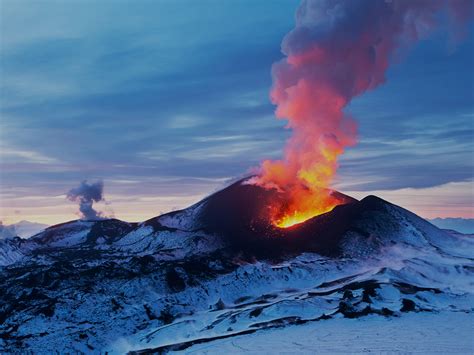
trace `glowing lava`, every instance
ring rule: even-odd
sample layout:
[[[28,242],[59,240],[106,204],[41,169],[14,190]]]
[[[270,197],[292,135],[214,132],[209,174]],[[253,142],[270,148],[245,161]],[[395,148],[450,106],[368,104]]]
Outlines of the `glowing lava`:
[[[307,220],[316,216],[330,211],[335,206],[330,206],[325,209],[316,211],[313,209],[310,211],[301,211],[295,210],[291,212],[286,212],[285,215],[280,218],[272,221],[274,225],[280,228],[288,228],[293,226],[304,222]]]
[[[314,189],[312,190],[307,187],[300,187],[296,188],[294,187],[288,191],[282,194],[282,199],[274,201],[270,209],[270,218],[273,224],[280,228],[287,228],[301,223],[316,216],[331,211],[335,206],[346,202],[333,196],[330,190],[324,189]]]

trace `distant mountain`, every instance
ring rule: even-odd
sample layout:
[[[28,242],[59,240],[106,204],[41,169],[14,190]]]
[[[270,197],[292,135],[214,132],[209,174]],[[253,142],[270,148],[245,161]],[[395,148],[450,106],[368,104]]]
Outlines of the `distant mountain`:
[[[31,222],[23,220],[17,223],[9,225],[0,225],[0,239],[18,236],[22,238],[28,238],[42,231],[48,227],[48,225],[44,224]]]
[[[190,350],[196,345],[289,327],[296,332],[302,324],[316,324],[323,329],[323,324],[347,318],[361,318],[357,325],[392,317],[396,319],[427,313],[471,314],[474,295],[472,288],[474,239],[469,236],[443,231],[407,210],[371,195],[359,201],[334,192],[343,204],[329,212],[287,229],[274,227],[266,217],[265,206],[271,199],[278,198],[278,192],[239,181],[186,209],[159,216],[141,223],[129,223],[113,219],[94,221],[73,221],[50,227],[29,239],[11,238],[0,241],[0,353],[36,352],[47,353],[123,353],[130,351],[149,353]],[[296,341],[291,350],[309,352]],[[308,338],[308,334],[301,333],[301,338]]]
[[[468,234],[474,234],[474,219],[456,218],[436,218],[434,219],[428,220],[433,224],[439,228],[443,229],[447,229],[454,230],[461,233]]]
[[[8,226],[6,226],[2,224],[0,224],[0,239],[12,238],[16,236],[14,227]]]

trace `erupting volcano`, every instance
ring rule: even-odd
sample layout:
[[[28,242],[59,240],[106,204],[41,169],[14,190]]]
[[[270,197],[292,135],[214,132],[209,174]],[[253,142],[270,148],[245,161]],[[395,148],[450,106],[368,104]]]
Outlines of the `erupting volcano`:
[[[400,50],[427,36],[439,24],[449,24],[457,31],[473,14],[474,0],[303,0],[296,14],[296,27],[282,40],[283,59],[273,65],[270,98],[276,108],[275,117],[285,122],[290,134],[280,156],[254,157],[273,143],[276,133],[254,119],[269,112],[258,90],[273,55],[275,33],[288,26],[288,16],[294,9],[293,1],[102,1],[93,10],[89,1],[1,1],[5,20],[1,25],[2,65],[0,136],[0,265],[0,354],[32,353],[120,354],[349,353],[419,353],[474,354],[474,234],[439,228],[409,210],[367,192],[377,190],[427,217],[471,217],[473,174],[469,176],[472,130],[472,55],[474,47],[474,24],[469,23],[469,42],[458,55],[436,55],[438,43],[426,43],[407,65],[393,73],[387,69]],[[53,222],[74,214],[60,199],[77,204],[79,219],[48,226],[37,224],[24,235],[18,226],[1,224],[28,216]],[[361,123],[362,149],[346,160],[357,170],[338,172],[340,156],[357,142],[357,124],[348,111],[364,112],[368,120]],[[387,77],[395,79],[391,88],[353,108],[353,99],[384,83]],[[80,176],[84,180],[64,194],[63,186]],[[260,167],[233,180],[249,163]],[[353,195],[344,190],[341,180],[359,188]],[[442,221],[472,223],[469,219],[450,218]],[[121,219],[111,218],[110,202]],[[71,29],[62,26],[75,13]],[[209,193],[230,177],[233,181]],[[111,194],[104,195],[104,181]]]
[[[428,0],[398,1],[377,1],[369,0],[351,1],[329,0],[325,1],[303,1],[296,15],[296,27],[283,39],[282,50],[286,57],[272,66],[273,84],[270,96],[273,103],[277,105],[276,118],[289,120],[287,127],[292,130],[292,135],[286,144],[283,159],[275,161],[266,160],[261,164],[259,176],[253,182],[264,187],[277,189],[287,197],[282,202],[274,201],[271,205],[273,224],[279,227],[288,227],[330,210],[341,202],[331,196],[331,187],[334,182],[338,166],[338,158],[347,147],[356,144],[356,123],[344,110],[351,102],[353,98],[384,83],[390,60],[398,49],[425,37],[442,20],[439,14],[440,10],[447,10],[449,21],[456,24],[470,16],[470,1],[436,1]]]

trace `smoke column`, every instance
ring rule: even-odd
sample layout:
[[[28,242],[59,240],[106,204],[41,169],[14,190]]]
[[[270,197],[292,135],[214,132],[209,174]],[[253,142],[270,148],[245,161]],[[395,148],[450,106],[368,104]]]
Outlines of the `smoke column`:
[[[67,199],[73,202],[79,203],[79,210],[81,214],[81,218],[85,220],[97,220],[105,218],[102,213],[97,211],[93,208],[93,203],[96,202],[103,201],[103,181],[98,181],[94,183],[88,183],[87,180],[83,180],[79,186],[70,190],[67,194]]]
[[[326,189],[332,185],[338,166],[337,160],[347,147],[356,144],[356,123],[344,110],[353,98],[379,86],[386,81],[385,75],[391,59],[398,49],[406,47],[425,37],[440,23],[451,24],[457,35],[463,27],[459,26],[472,15],[472,0],[323,0],[304,0],[298,9],[296,15],[296,26],[282,41],[282,51],[286,57],[272,66],[273,85],[270,96],[273,103],[277,105],[276,118],[288,120],[288,126],[293,132],[286,144],[283,159],[275,161],[263,161],[257,184],[276,188],[289,194],[287,204],[281,207],[276,218],[282,226],[288,226],[332,209],[336,203]],[[282,222],[286,218],[294,221]]]

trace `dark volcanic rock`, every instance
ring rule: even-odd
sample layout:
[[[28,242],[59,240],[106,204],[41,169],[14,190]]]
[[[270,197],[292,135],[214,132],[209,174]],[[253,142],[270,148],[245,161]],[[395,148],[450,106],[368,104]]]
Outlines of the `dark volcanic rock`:
[[[302,225],[286,229],[278,228],[271,223],[269,212],[272,205],[283,199],[283,195],[274,189],[266,189],[259,186],[246,183],[245,178],[215,193],[192,206],[184,210],[176,211],[148,220],[141,225],[146,226],[151,226],[155,232],[163,231],[172,232],[181,230],[220,236],[224,242],[228,244],[236,250],[260,257],[278,257],[283,251],[291,253],[298,252],[307,247],[307,241],[309,234],[314,235],[311,230],[301,229]],[[343,204],[357,203],[355,199],[335,191],[331,192]],[[323,250],[327,246],[309,246],[309,250]],[[301,236],[303,232],[305,235],[300,238],[294,239],[295,235]]]
[[[269,209],[271,204],[282,199],[282,195],[274,189],[266,189],[259,186],[246,183],[245,178],[212,195],[186,210],[177,211],[158,217],[158,220],[166,221],[170,217],[176,220],[193,219],[192,229],[219,235],[233,247],[246,253],[260,257],[277,257],[284,253],[293,253],[305,250],[332,253],[337,249],[332,241],[326,242],[316,236],[322,231],[323,227],[313,229],[318,223],[308,224],[310,221],[285,229],[274,226],[271,222],[269,215]],[[358,201],[334,190],[332,194],[338,198],[342,204],[354,204]],[[331,234],[340,234],[339,229]]]
[[[442,233],[441,231],[415,215],[375,196],[369,196],[360,201],[337,192],[332,193],[340,198],[341,204],[330,211],[288,228],[278,228],[271,223],[268,211],[270,203],[281,198],[277,191],[245,183],[245,180],[241,180],[214,194],[188,209],[171,213],[157,218],[165,225],[167,220],[192,220],[191,229],[218,235],[236,251],[262,258],[279,258],[283,256],[305,252],[314,252],[329,256],[338,256],[344,253],[343,245],[348,243],[348,239],[357,239],[357,244],[364,246],[356,253],[369,253],[390,241],[396,242],[399,235],[403,230],[404,225],[414,221],[418,225],[427,225]]]

